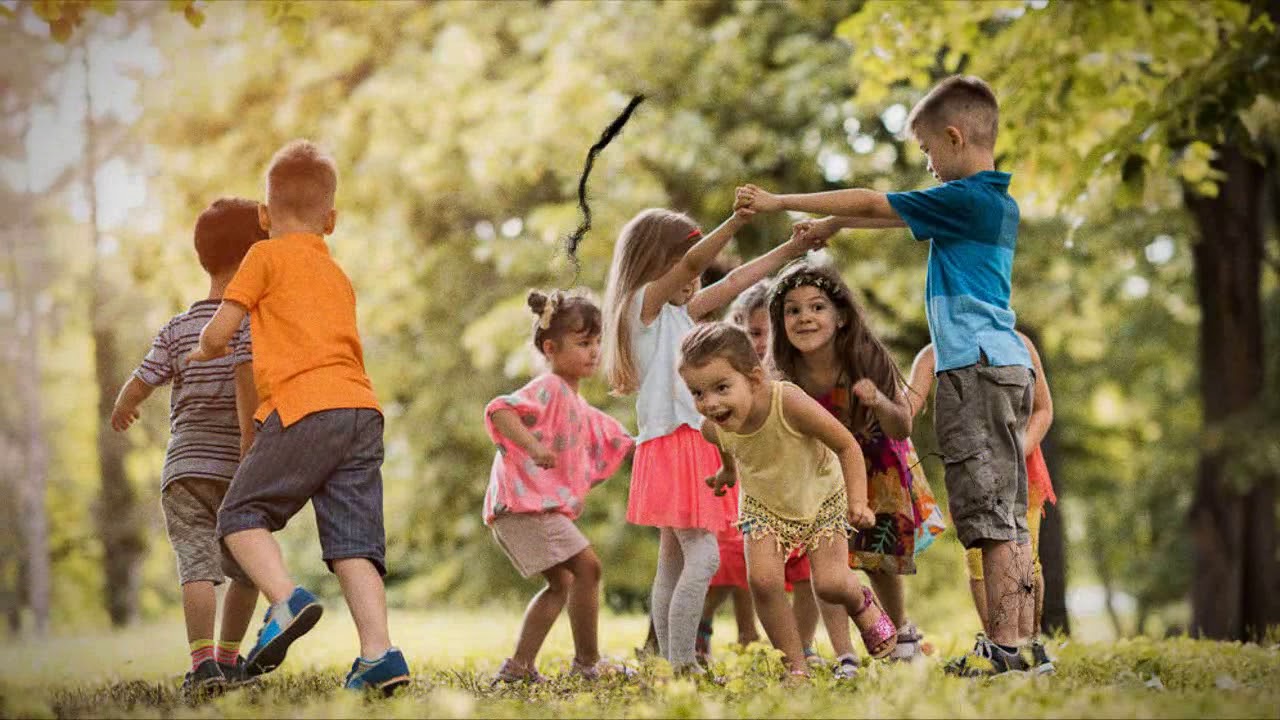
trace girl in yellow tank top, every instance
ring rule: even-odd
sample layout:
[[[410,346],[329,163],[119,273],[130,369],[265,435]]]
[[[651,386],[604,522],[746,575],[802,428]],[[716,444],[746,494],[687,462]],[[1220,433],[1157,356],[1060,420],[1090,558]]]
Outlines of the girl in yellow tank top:
[[[702,434],[721,451],[722,469],[706,481],[720,494],[740,478],[743,490],[738,524],[743,530],[749,582],[761,621],[773,645],[782,651],[791,674],[808,675],[798,630],[785,595],[784,564],[793,550],[804,547],[810,558],[815,591],[823,601],[844,606],[858,626],[869,653],[876,658],[889,654],[896,643],[896,629],[869,589],[861,586],[846,560],[847,539],[852,527],[867,528],[876,520],[867,503],[865,463],[858,444],[849,430],[802,390],[787,382],[770,382],[745,332],[727,323],[709,323],[693,328],[682,341],[679,371],[693,397],[696,409],[709,421],[702,424]]]

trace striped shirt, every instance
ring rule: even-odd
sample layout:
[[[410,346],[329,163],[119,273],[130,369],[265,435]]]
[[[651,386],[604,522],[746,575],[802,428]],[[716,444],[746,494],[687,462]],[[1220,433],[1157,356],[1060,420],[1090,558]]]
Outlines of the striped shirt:
[[[219,307],[221,300],[212,299],[195,302],[187,311],[172,318],[157,335],[150,350],[133,375],[151,387],[172,383],[170,426],[171,433],[162,474],[162,488],[178,478],[200,478],[230,482],[239,464],[240,433],[236,407],[235,366],[252,360],[249,321],[247,317],[232,338],[230,355],[207,362],[189,363],[184,358],[198,344],[200,333]]]

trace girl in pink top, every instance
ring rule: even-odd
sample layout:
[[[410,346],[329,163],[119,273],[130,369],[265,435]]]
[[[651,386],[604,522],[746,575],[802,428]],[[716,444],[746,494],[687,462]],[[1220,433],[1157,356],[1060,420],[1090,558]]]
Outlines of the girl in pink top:
[[[616,420],[589,405],[578,393],[578,381],[595,373],[600,356],[601,312],[588,298],[552,292],[549,296],[535,291],[529,294],[528,305],[538,318],[534,327],[534,344],[547,360],[551,371],[536,378],[515,393],[493,399],[485,410],[486,428],[498,448],[484,500],[483,518],[501,547],[524,578],[541,573],[548,583],[528,605],[513,657],[504,660],[495,681],[538,681],[535,658],[550,628],[567,602],[575,647],[572,672],[594,680],[600,672],[597,636],[601,565],[589,542],[576,526],[587,490],[614,474],[635,443]]]

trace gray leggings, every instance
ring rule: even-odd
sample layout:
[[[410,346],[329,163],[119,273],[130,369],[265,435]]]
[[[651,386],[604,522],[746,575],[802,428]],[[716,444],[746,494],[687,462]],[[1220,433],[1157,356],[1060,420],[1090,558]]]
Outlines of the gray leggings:
[[[696,632],[709,584],[719,565],[719,549],[715,536],[707,530],[682,528],[660,528],[660,539],[658,563],[651,599],[653,621],[661,655],[677,668],[694,664]]]

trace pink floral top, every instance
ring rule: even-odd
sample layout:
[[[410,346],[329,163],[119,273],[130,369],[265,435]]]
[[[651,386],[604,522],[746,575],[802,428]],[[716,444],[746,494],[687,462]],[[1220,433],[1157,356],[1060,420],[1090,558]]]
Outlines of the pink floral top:
[[[497,515],[508,513],[558,512],[575,519],[580,515],[586,492],[615,473],[635,444],[620,422],[589,404],[559,376],[549,373],[536,378],[515,393],[495,398],[485,409],[486,429],[497,447],[483,506],[484,522],[489,525]],[[492,419],[494,413],[506,409],[515,411],[527,429],[556,454],[556,467],[549,469],[539,468],[522,448],[496,431]]]

